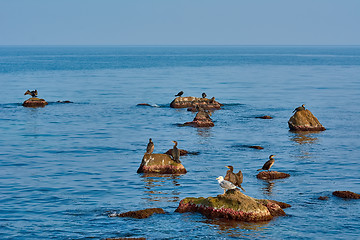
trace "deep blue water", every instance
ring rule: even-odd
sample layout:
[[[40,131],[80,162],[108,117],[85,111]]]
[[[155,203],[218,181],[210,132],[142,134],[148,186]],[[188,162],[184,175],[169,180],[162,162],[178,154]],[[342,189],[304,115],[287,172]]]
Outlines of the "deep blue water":
[[[360,200],[343,200],[330,195],[334,190],[347,190],[360,193],[360,47],[302,46],[156,47],[0,47],[0,85],[3,93],[0,102],[0,239],[101,239],[109,237],[145,237],[149,239],[264,239],[323,239],[327,238],[356,239],[360,237]],[[289,203],[292,207],[284,210],[288,215],[265,223],[244,223],[209,220],[199,214],[181,214],[173,212],[184,197],[215,196],[222,193],[215,178],[225,173],[229,164],[243,171],[246,194],[253,197],[272,199]],[[155,141],[155,153],[162,153],[172,147],[172,140],[178,140],[180,148],[200,153],[180,158],[189,173],[179,176],[147,176],[136,173],[150,137]],[[201,129],[176,125],[193,120],[194,114],[183,109],[170,109],[169,104],[180,89],[185,92],[184,96],[201,96],[202,91],[224,104],[224,108],[212,114],[216,127]],[[293,109],[304,103],[328,130],[318,133],[294,133],[289,131],[287,124]],[[277,155],[273,170],[291,173],[291,178],[266,182],[256,179],[257,171],[271,154]],[[108,218],[109,213],[144,209],[150,207],[160,207],[167,211],[166,215],[154,215],[148,219]],[[28,89],[37,89],[40,97],[50,102],[45,108],[24,108],[20,104],[29,97],[22,94]],[[260,115],[272,115],[272,120],[255,119]],[[149,103],[159,107],[138,107],[137,103]],[[247,145],[261,145],[265,150],[249,149]],[[328,201],[317,200],[318,196],[330,196]],[[70,100],[75,103],[61,104],[57,100]]]

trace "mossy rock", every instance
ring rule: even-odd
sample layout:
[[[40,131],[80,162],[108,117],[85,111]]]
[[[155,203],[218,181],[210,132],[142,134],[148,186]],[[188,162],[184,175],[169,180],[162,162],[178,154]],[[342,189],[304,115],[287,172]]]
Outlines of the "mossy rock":
[[[175,162],[173,159],[171,159],[169,155],[165,154],[151,154],[145,153],[140,166],[138,170],[137,169],[137,173],[151,173],[172,174],[183,174],[187,172],[184,166],[180,163]]]
[[[299,131],[322,131],[327,130],[321,124],[317,118],[308,110],[300,110],[302,111],[298,111],[289,119],[288,123],[290,130]]]

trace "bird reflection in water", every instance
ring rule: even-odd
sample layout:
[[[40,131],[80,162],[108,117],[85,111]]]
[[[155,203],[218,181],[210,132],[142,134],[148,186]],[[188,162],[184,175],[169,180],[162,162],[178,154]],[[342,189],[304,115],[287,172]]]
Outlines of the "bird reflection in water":
[[[209,128],[197,128],[197,134],[202,137],[204,138],[208,138],[211,137],[211,129]]]
[[[141,177],[143,182],[145,183],[144,188],[144,196],[146,196],[142,198],[149,202],[163,201],[166,202],[177,202],[180,200],[179,196],[180,192],[176,190],[180,185],[178,182],[180,175],[170,174],[143,174]],[[173,186],[169,187],[169,182]]]
[[[303,144],[312,144],[317,142],[318,138],[313,135],[321,132],[317,131],[293,131],[292,133],[291,140],[297,143],[302,145]]]
[[[250,222],[245,222],[230,220],[226,220],[220,219],[222,220],[212,219],[208,219],[203,222],[210,225],[215,225],[219,231],[219,234],[224,235],[224,234],[228,236],[228,237],[239,238],[254,238],[261,237],[260,232],[261,234],[261,231],[265,230],[267,225],[270,221]],[[259,232],[259,236],[255,236],[258,234],[255,232]]]
[[[272,191],[275,184],[274,182],[270,181],[264,181],[264,185],[266,185],[262,188],[263,194],[271,196],[269,195],[272,195]]]

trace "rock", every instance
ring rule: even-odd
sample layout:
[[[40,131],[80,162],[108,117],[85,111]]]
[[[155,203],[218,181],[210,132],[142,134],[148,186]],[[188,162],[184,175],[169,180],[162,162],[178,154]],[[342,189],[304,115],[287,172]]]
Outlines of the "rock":
[[[259,146],[249,146],[249,148],[258,149],[258,150],[265,149],[263,147]]]
[[[335,196],[343,198],[354,199],[360,199],[360,194],[355,193],[350,191],[334,191],[332,194]]]
[[[29,100],[24,101],[22,105],[25,107],[34,107],[32,108],[39,107],[44,107],[49,104],[43,99],[40,99],[36,97],[32,97],[32,98],[27,99]]]
[[[218,197],[198,198],[186,198],[180,201],[178,208],[174,211],[182,213],[187,212],[198,212],[209,218],[223,218],[232,220],[247,221],[247,222],[254,221],[264,221],[271,220],[275,216],[282,216],[286,215],[279,205],[272,201],[263,199],[261,200],[250,197],[240,192],[240,191],[236,189],[234,190],[229,190],[224,194],[216,196]]]
[[[73,102],[68,100],[62,101],[58,100],[60,101],[57,101],[57,103],[73,103]]]
[[[208,110],[215,109],[219,109],[224,105],[218,102],[213,99],[204,98],[190,97],[177,97],[170,103],[170,107],[175,108],[195,108],[196,106],[197,105],[202,108]]]
[[[290,177],[290,174],[274,171],[263,171],[257,174],[257,176],[258,179],[268,180],[275,179],[280,179]]]
[[[290,130],[301,131],[322,131],[327,130],[321,124],[315,116],[308,110],[300,110],[302,111],[298,111],[289,119],[288,123]]]
[[[173,160],[171,159],[169,155],[165,154],[151,154],[145,153],[140,166],[138,170],[137,169],[137,173],[150,173],[171,174],[184,174],[187,172],[185,168],[181,163],[177,163]]]
[[[122,237],[118,238],[107,238],[103,240],[145,240],[147,239],[142,237],[138,238],[134,238],[130,237],[130,238],[125,237]]]
[[[184,156],[189,154],[189,152],[185,150],[181,149],[179,149],[180,151],[180,156]],[[170,149],[164,154],[171,155],[172,155],[172,149]]]
[[[196,115],[192,122],[188,122],[184,123],[185,126],[202,127],[212,127],[215,125],[210,117],[209,113],[206,111],[199,111]]]
[[[267,115],[263,115],[265,116],[259,116],[255,118],[266,119],[272,119],[272,117]]]
[[[112,214],[108,216],[111,217],[128,217],[140,219],[147,218],[154,214],[154,213],[163,214],[165,213],[163,209],[161,208],[149,208],[147,209],[135,211],[131,211],[119,214]]]
[[[330,198],[327,196],[322,196],[318,197],[318,200],[327,200]]]
[[[141,103],[137,104],[137,106],[152,106],[150,104],[144,103]]]

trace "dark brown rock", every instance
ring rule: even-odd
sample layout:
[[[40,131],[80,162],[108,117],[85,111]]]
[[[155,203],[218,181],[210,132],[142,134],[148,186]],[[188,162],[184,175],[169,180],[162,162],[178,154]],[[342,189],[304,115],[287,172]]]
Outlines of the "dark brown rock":
[[[58,100],[60,101],[57,101],[57,103],[73,103],[73,102],[68,100],[62,101]]]
[[[267,115],[263,115],[265,116],[259,116],[255,118],[266,119],[272,119],[272,117]]]
[[[185,150],[182,149],[178,149],[180,150],[180,156],[184,156],[188,154],[189,154],[189,152]],[[172,149],[170,149],[164,154],[171,155],[172,155]]]
[[[259,146],[249,146],[249,148],[257,149],[260,150],[265,149],[263,147]]]
[[[128,217],[140,219],[147,218],[154,214],[154,213],[163,214],[165,213],[163,209],[161,208],[149,208],[147,209],[135,211],[131,211],[119,214],[114,214],[108,216],[113,217]]]
[[[327,196],[322,196],[318,197],[318,200],[327,200],[330,198]]]
[[[204,98],[190,97],[177,97],[171,102],[170,107],[175,108],[195,108],[197,104],[201,108],[209,110],[212,109],[219,109],[224,105],[218,102],[213,99]]]
[[[334,191],[332,194],[335,196],[343,198],[354,199],[360,199],[360,194],[355,193],[350,191]]]
[[[253,221],[264,221],[271,220],[275,216],[283,216],[285,213],[278,204],[269,200],[257,199],[250,197],[242,193],[238,190],[229,190],[224,194],[216,196],[218,197],[198,198],[186,198],[181,201],[176,211],[181,213],[188,212],[198,212],[209,218],[221,218],[233,220],[252,222]]]
[[[137,173],[150,173],[171,174],[184,174],[187,172],[184,166],[180,163],[175,162],[173,159],[171,159],[169,155],[165,154],[151,154],[145,153],[140,166],[138,170],[137,169]]]
[[[263,171],[259,173],[258,172],[257,177],[258,179],[267,180],[276,179],[280,179],[290,177],[290,174],[274,171]]]
[[[206,111],[199,111],[196,115],[192,122],[188,122],[184,123],[185,126],[202,127],[212,127],[215,125],[210,117],[210,113]]]
[[[270,201],[277,204],[278,205],[283,209],[291,207],[291,205],[283,202],[272,200],[268,200]]]
[[[301,110],[303,111],[298,111],[289,119],[288,123],[290,130],[299,131],[322,131],[327,130],[321,124],[315,116],[308,110]]]
[[[137,106],[152,106],[150,104],[144,103],[141,103],[137,104]]]
[[[32,97],[32,98],[27,99],[29,100],[24,101],[22,105],[25,107],[30,107],[34,108],[39,107],[44,107],[49,104],[43,99],[40,99],[36,97]]]
[[[138,238],[133,238],[129,237],[131,238],[123,237],[119,237],[121,238],[107,238],[103,240],[145,240],[147,239],[142,237]]]

